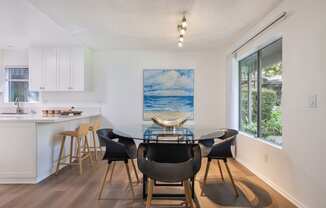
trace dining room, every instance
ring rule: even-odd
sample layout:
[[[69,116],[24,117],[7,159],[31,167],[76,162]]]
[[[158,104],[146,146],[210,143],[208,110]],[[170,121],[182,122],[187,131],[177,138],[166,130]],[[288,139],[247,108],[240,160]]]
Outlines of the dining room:
[[[174,207],[207,208],[240,207],[326,208],[324,175],[326,168],[323,156],[325,144],[323,133],[326,111],[325,104],[326,96],[324,63],[326,52],[326,3],[322,0],[264,0],[237,1],[221,0],[180,0],[176,1],[156,0],[121,1],[117,0],[70,0],[1,0],[0,6],[0,133],[0,208],[86,208],[91,207],[128,208]]]

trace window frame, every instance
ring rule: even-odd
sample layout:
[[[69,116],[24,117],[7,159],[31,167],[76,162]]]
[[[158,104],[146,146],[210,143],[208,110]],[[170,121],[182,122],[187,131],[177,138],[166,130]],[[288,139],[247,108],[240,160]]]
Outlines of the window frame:
[[[10,101],[9,97],[8,97],[10,93],[10,87],[8,86],[9,82],[28,82],[28,88],[30,84],[29,73],[29,66],[23,65],[11,65],[9,66],[4,66],[3,68],[4,72],[3,73],[4,77],[3,82],[4,80],[3,95],[3,102],[8,104],[12,104],[16,103],[14,101]],[[11,79],[8,77],[7,70],[11,70],[9,69],[27,69],[28,71],[28,78],[26,79]],[[29,104],[33,104],[42,102],[41,101],[41,94],[38,90],[38,100],[36,101],[20,101],[20,103]]]
[[[282,53],[283,55],[283,37],[278,37],[280,38],[274,39],[275,40],[269,42],[263,46],[258,48],[255,50],[243,56],[239,59],[237,60],[238,66],[238,128],[240,132],[251,137],[258,139],[264,142],[272,145],[278,147],[282,147],[282,143],[281,145],[271,142],[270,142],[265,139],[261,137],[261,86],[262,80],[261,72],[262,74],[261,63],[262,65],[261,54],[262,50],[270,46],[279,41],[281,41],[282,43]],[[256,54],[257,58],[257,90],[257,108],[258,106],[257,113],[257,135],[254,135],[247,132],[241,130],[241,76],[241,67],[240,62],[245,59],[253,55]],[[282,64],[283,62],[283,56],[282,58]]]

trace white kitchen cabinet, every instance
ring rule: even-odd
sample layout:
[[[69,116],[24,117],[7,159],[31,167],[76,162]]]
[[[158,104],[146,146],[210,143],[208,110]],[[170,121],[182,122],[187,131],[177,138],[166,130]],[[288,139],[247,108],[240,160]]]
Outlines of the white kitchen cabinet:
[[[59,84],[58,88],[61,90],[69,90],[72,88],[71,83],[71,49],[69,48],[61,48],[57,50],[58,66],[58,84]]]
[[[51,91],[56,91],[58,88],[58,75],[57,71],[58,67],[57,60],[57,49],[55,48],[49,48],[51,49],[47,49],[43,50],[43,69],[44,77],[43,75],[44,82],[43,80],[44,86],[44,90]]]
[[[71,64],[71,90],[80,91],[84,90],[85,86],[85,67],[86,63],[85,50],[81,48],[74,48],[72,49]]]
[[[85,51],[83,48],[71,47],[64,48],[47,48],[29,49],[29,54],[30,86],[31,90],[46,91],[83,91],[85,87]]]
[[[29,68],[29,87],[31,91],[40,91],[45,90],[45,84],[44,86],[45,80],[45,70],[43,66],[43,49],[41,48],[32,48],[28,50]]]

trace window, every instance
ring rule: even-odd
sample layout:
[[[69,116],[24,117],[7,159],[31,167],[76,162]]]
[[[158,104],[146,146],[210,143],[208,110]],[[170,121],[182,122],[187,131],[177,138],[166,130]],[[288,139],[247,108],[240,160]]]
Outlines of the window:
[[[5,72],[6,76],[5,81],[5,102],[13,102],[17,99],[21,102],[37,102],[39,99],[39,94],[40,93],[36,92],[29,91],[29,72],[28,68],[18,67],[13,68],[7,67],[9,68],[5,68]]]
[[[281,103],[282,91],[282,40],[280,39],[263,48],[239,61],[239,109],[239,128],[241,131],[275,144],[282,145]]]

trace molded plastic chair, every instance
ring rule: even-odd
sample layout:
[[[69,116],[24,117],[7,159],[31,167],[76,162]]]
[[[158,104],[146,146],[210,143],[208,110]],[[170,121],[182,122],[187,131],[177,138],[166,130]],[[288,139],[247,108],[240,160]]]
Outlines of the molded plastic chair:
[[[222,180],[224,181],[223,173],[221,167],[219,160],[223,160],[225,165],[234,189],[235,194],[238,198],[239,194],[238,191],[235,185],[234,180],[227,163],[228,158],[233,158],[233,153],[232,155],[231,147],[235,142],[236,136],[238,135],[238,131],[233,129],[225,129],[225,134],[217,139],[224,140],[220,142],[215,144],[213,139],[204,140],[199,142],[201,149],[202,147],[202,152],[207,152],[207,155],[204,156],[207,157],[207,164],[205,172],[204,181],[204,185],[206,182],[208,173],[210,166],[211,160],[217,160],[218,165]]]
[[[129,159],[131,161],[138,183],[139,180],[136,168],[133,159],[136,159],[137,153],[137,148],[133,139],[128,137],[126,137],[113,133],[112,129],[100,129],[96,131],[101,143],[105,143],[106,149],[103,159],[108,161],[108,165],[99,191],[98,199],[101,199],[101,197],[106,180],[107,176],[109,172],[111,163],[113,162],[124,161],[129,181],[129,184],[134,198],[135,195],[134,192],[130,173],[128,163]],[[111,178],[113,173],[114,169],[114,162],[111,172]]]
[[[199,145],[195,144],[154,143],[144,143],[139,146],[138,150],[138,154],[137,158],[138,166],[141,172],[148,177],[148,192],[147,199],[146,208],[150,208],[151,204],[153,189],[154,180],[165,182],[182,182],[184,187],[187,203],[190,207],[193,207],[192,199],[191,194],[191,190],[189,180],[195,176],[199,170],[201,166],[201,154]]]

